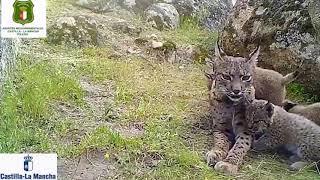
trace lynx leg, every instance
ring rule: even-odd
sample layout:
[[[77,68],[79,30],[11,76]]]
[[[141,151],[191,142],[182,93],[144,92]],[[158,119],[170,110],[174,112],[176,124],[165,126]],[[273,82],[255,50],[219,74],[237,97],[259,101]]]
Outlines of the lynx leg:
[[[292,160],[296,160],[295,162],[290,165],[289,169],[294,171],[298,171],[304,168],[308,165],[309,165],[308,161],[310,158],[310,154],[312,154],[309,149],[308,149],[306,145],[301,145],[297,150],[295,155],[293,155],[297,158]]]
[[[214,165],[218,162],[226,158],[228,152],[230,147],[231,143],[228,138],[226,134],[220,131],[217,131],[213,133],[214,139],[214,144],[212,150],[209,151],[206,155],[207,163],[210,165]]]
[[[289,157],[289,161],[293,163],[296,162],[300,161],[302,159],[296,155],[292,155]]]
[[[225,173],[229,174],[233,174],[237,173],[238,169],[238,168],[241,164],[245,156],[250,149],[252,140],[253,139],[251,135],[249,133],[245,132],[239,134],[236,139],[236,142],[232,148],[229,152],[226,158],[222,162],[218,162],[215,166],[215,170]]]
[[[301,161],[297,161],[299,162],[295,162],[290,165],[289,169],[293,171],[298,171],[304,168],[310,164],[307,162]]]
[[[254,141],[252,147],[255,150],[259,151],[263,151],[272,149],[276,148],[279,144],[281,144],[279,140],[280,140],[280,139],[273,136],[269,133],[266,133],[257,140]]]

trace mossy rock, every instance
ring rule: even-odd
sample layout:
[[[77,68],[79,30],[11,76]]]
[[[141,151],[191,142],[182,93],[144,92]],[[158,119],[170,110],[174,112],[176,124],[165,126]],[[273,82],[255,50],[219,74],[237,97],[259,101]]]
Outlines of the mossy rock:
[[[94,46],[98,45],[98,37],[99,35],[97,27],[97,22],[93,19],[89,17],[85,16],[76,16],[72,17],[62,17],[57,20],[48,30],[48,42],[53,44],[60,45],[66,45],[70,46],[79,47],[94,45]]]

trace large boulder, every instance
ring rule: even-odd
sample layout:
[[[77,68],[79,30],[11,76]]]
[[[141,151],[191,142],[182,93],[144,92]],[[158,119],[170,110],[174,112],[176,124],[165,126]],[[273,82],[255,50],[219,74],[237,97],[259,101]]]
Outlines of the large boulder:
[[[121,4],[122,6],[128,9],[133,9],[136,5],[136,1],[134,0],[123,0]]]
[[[68,45],[76,47],[95,45],[99,44],[98,38],[99,39],[98,27],[97,22],[93,19],[89,17],[85,16],[71,16],[69,17],[62,17],[58,18],[56,22],[48,29],[48,42],[53,44],[64,45]]]
[[[232,1],[233,0],[172,0],[172,3],[176,8],[181,16],[189,16],[193,17],[198,20],[201,25],[203,25],[212,30],[217,30],[221,28],[225,23],[229,13],[233,6]]]
[[[318,39],[320,42],[320,1],[318,0],[310,0],[309,11],[309,15],[310,13],[311,20],[313,24],[314,28],[317,32]]]
[[[247,56],[256,46],[261,45],[261,53],[258,65],[262,67],[275,70],[284,74],[295,71],[302,62],[302,74],[297,80],[304,85],[306,89],[315,94],[320,96],[320,45],[316,38],[318,29],[316,29],[319,16],[315,17],[309,13],[309,8],[312,8],[308,1],[286,0],[238,0],[233,9],[228,23],[220,34],[220,39],[222,46],[227,54],[237,56]],[[315,4],[316,0],[310,0]],[[319,13],[319,8],[315,10]]]
[[[147,21],[152,22],[155,27],[156,28],[160,30],[167,29],[174,29],[178,27],[180,19],[179,18],[179,14],[174,6],[170,4],[162,3],[158,3],[151,5],[146,11],[145,13]]]
[[[192,16],[199,8],[197,3],[196,0],[173,0],[172,4],[173,4],[181,16]]]
[[[84,8],[86,8],[92,10],[94,12],[106,12],[111,11],[117,7],[118,5],[118,1],[116,0],[79,0],[75,3],[78,5]]]

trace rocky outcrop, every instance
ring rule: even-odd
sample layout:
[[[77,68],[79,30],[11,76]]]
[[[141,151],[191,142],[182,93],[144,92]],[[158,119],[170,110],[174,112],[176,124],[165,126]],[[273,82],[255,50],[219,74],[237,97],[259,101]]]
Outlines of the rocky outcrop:
[[[71,17],[62,17],[58,19],[57,20],[48,30],[48,42],[50,43],[62,45],[68,45],[76,47],[79,47],[91,45],[98,45],[98,36],[99,36],[97,24],[95,20],[89,17],[85,16],[73,16],[75,17],[69,16]]]
[[[179,19],[179,14],[173,5],[164,3],[157,3],[152,5],[146,10],[145,14],[147,21],[152,22],[154,27],[160,30],[167,29],[174,29],[178,27],[179,25],[180,17]]]
[[[85,8],[92,10],[94,12],[106,12],[111,11],[117,7],[118,3],[118,1],[116,0],[78,0],[76,3],[77,5],[82,7]]]
[[[176,28],[179,24],[179,17],[184,16],[191,17],[199,21],[200,24],[212,30],[217,30],[221,28],[225,23],[228,15],[232,7],[232,0],[77,0],[75,4],[81,7],[92,10],[94,12],[98,13],[102,13],[112,11],[116,9],[123,8],[136,13],[137,14],[147,15],[147,19],[150,20],[150,17],[155,23],[155,27],[159,29],[168,28]]]
[[[175,7],[181,16],[190,16],[194,15],[194,14],[198,9],[199,11],[199,8],[197,2],[194,0],[174,0],[172,3]]]
[[[172,3],[176,8],[181,16],[189,16],[193,17],[198,20],[201,25],[203,25],[212,30],[217,30],[221,28],[225,23],[228,15],[233,6],[231,0],[173,0]]]
[[[220,34],[220,39],[222,46],[227,54],[238,56],[247,56],[256,46],[261,45],[261,50],[260,61],[258,65],[266,68],[273,69],[284,74],[296,70],[299,64],[303,61],[301,71],[303,72],[297,80],[304,85],[306,89],[315,94],[320,95],[320,45],[316,38],[318,29],[316,29],[318,20],[317,17],[308,12],[312,5],[308,3],[310,1],[284,0],[238,0],[232,12],[230,19],[228,23]],[[315,12],[319,12],[317,8]]]
[[[310,0],[309,11],[309,12],[311,19],[312,22],[315,30],[316,30],[318,39],[320,42],[320,1],[318,0]]]
[[[136,1],[134,0],[123,0],[121,4],[122,6],[128,9],[133,9],[136,5]]]

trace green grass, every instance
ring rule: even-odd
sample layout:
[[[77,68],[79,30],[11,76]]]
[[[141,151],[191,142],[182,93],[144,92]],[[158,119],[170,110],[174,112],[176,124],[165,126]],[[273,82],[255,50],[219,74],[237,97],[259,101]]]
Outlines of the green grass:
[[[116,90],[116,104],[119,106],[125,106],[126,110],[120,117],[117,122],[121,124],[129,124],[133,122],[145,122],[145,135],[141,138],[135,140],[139,148],[133,148],[131,154],[128,148],[125,156],[131,160],[122,162],[122,169],[129,173],[124,176],[128,178],[149,179],[174,179],[178,178],[193,179],[228,179],[232,178],[216,174],[211,168],[205,164],[203,151],[205,150],[204,146],[210,137],[193,137],[192,130],[192,121],[191,117],[199,118],[204,112],[206,95],[205,82],[200,68],[194,65],[189,66],[182,70],[176,65],[172,65],[168,63],[158,63],[139,60],[116,61],[116,60],[93,58],[87,62],[79,66],[80,73],[89,76],[95,82],[100,83],[104,81],[104,77],[115,82]],[[279,158],[273,158],[268,155],[260,155],[258,159],[253,160],[249,158],[249,163],[243,167],[240,176],[246,179],[289,179],[315,179],[318,175],[312,170],[307,170],[297,173],[292,173],[288,171],[286,165],[279,162]],[[156,153],[160,162],[150,171],[143,169],[143,162],[138,158],[142,156],[148,158],[154,157]],[[143,173],[138,176],[134,173],[142,169]],[[183,138],[185,135],[192,138],[187,140]],[[187,141],[192,143],[192,146],[188,145]]]
[[[204,154],[207,149],[206,145],[212,138],[198,130],[194,131],[193,123],[199,121],[206,110],[207,105],[206,84],[200,65],[189,65],[182,69],[177,65],[166,63],[159,63],[131,58],[133,59],[121,61],[109,59],[105,56],[94,55],[96,51],[102,52],[100,48],[83,49],[82,60],[76,63],[71,60],[73,66],[69,66],[67,62],[62,64],[49,60],[34,64],[24,63],[16,75],[14,81],[9,81],[4,92],[4,98],[1,104],[1,152],[19,152],[27,150],[33,152],[58,152],[59,157],[76,157],[96,149],[105,150],[105,159],[111,162],[116,163],[123,178],[150,179],[233,179],[233,177],[217,174],[211,167],[207,166],[204,160]],[[144,131],[142,136],[128,138],[104,125],[98,125],[81,136],[79,143],[66,144],[63,139],[68,138],[77,127],[82,125],[76,119],[64,118],[57,119],[57,111],[50,105],[56,102],[67,102],[83,109],[88,108],[84,100],[85,95],[78,82],[80,76],[87,76],[96,84],[102,84],[106,82],[113,82],[115,93],[113,108],[122,107],[122,112],[111,122],[115,125],[122,127],[138,122],[142,123]],[[242,168],[239,177],[246,179],[314,179],[318,176],[313,170],[307,170],[297,173],[292,173],[288,171],[286,166],[277,159],[269,155],[261,155],[253,159],[248,157],[247,162]],[[89,122],[94,116],[88,112],[85,122]],[[154,166],[147,165],[151,162],[156,162]]]
[[[217,37],[217,33],[216,32],[212,32],[203,27],[200,26],[197,21],[189,17],[186,17],[181,19],[180,26],[178,29],[172,31],[168,30],[164,32],[165,37],[172,40],[172,41],[177,42],[183,44],[187,44],[202,45],[206,47],[215,43],[213,43]]]
[[[28,59],[21,59],[22,64],[14,75],[14,79],[8,81],[5,85],[3,91],[3,98],[0,105],[1,106],[0,111],[1,123],[0,128],[1,138],[0,142],[5,142],[0,144],[0,152],[21,152],[26,148],[37,149],[43,151],[49,150],[49,142],[47,128],[50,127],[50,119],[53,115],[51,104],[56,101],[65,101],[77,104],[81,104],[84,95],[82,90],[73,76],[66,71],[64,67],[58,67],[51,63],[42,62],[31,66]]]
[[[95,150],[103,150],[105,154],[104,159],[116,167],[116,171],[121,179],[256,179],[316,179],[320,176],[313,170],[305,170],[295,173],[289,172],[286,165],[280,162],[279,157],[271,154],[255,154],[248,157],[237,177],[227,176],[216,173],[212,167],[208,167],[203,157],[213,140],[209,130],[202,130],[193,124],[202,120],[202,116],[207,113],[208,107],[206,89],[206,81],[203,74],[201,65],[197,64],[187,65],[182,68],[179,64],[161,63],[153,61],[142,60],[135,57],[129,57],[125,59],[108,59],[112,47],[95,47],[80,49],[75,49],[59,46],[50,46],[43,41],[40,46],[50,52],[50,57],[33,62],[29,56],[21,56],[22,63],[10,80],[6,84],[3,91],[3,98],[0,104],[0,152],[57,152],[60,158],[68,157],[75,158]],[[182,19],[180,29],[160,32],[163,38],[179,44],[192,44],[202,47],[205,56],[217,34],[201,28],[193,19]],[[108,83],[113,87],[108,90],[114,97],[110,103],[101,108],[106,112],[102,117],[97,118],[95,112],[86,100],[87,95],[80,82],[83,77],[88,78],[92,84],[103,86]],[[127,137],[123,133],[115,131],[112,127],[125,128],[135,123],[140,123],[143,127],[143,135]],[[68,1],[60,0],[48,0],[49,7],[48,16],[55,16],[55,12],[60,11]],[[304,101],[310,98],[299,85],[293,85],[288,87],[289,94],[299,97]],[[58,109],[60,102],[71,106],[71,113],[75,108],[81,112],[74,117]]]
[[[211,31],[205,28],[200,26],[197,20],[196,20],[191,17],[182,17],[180,21],[180,26],[178,29],[174,30],[169,30],[162,32],[162,36],[169,42],[172,42],[179,45],[184,45],[188,44],[190,45],[194,45],[200,48],[201,53],[200,54],[198,58],[197,56],[196,62],[198,62],[203,63],[204,59],[208,56],[209,52],[214,46],[214,44],[217,38],[218,37],[217,32]]]
[[[288,98],[300,103],[309,103],[318,102],[320,101],[320,97],[317,96],[309,93],[306,91],[304,86],[298,83],[291,83],[291,84],[287,86],[287,94]]]

